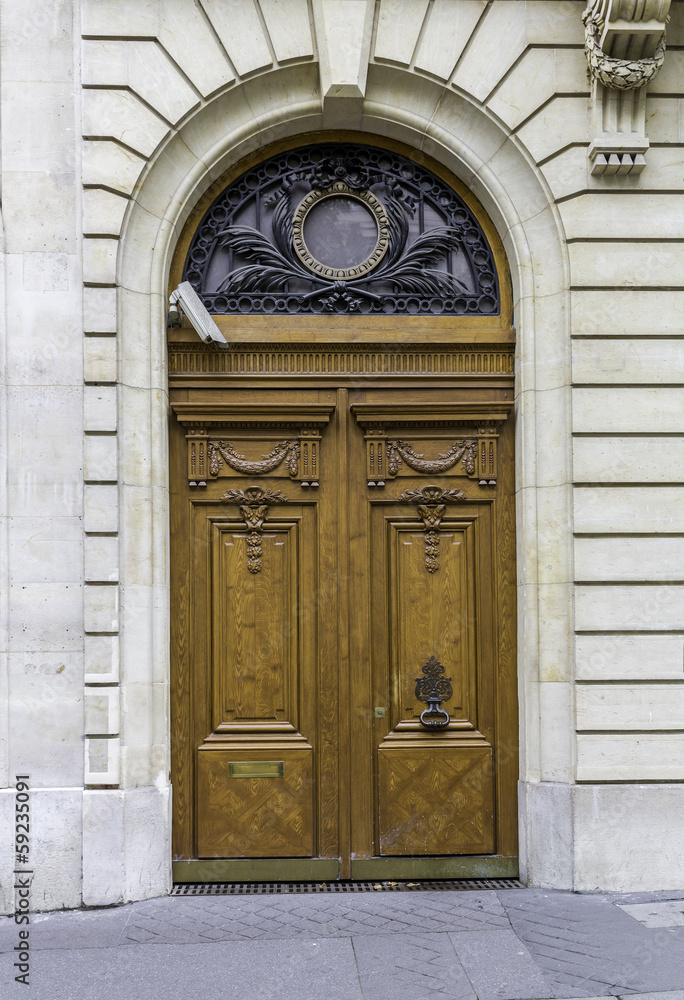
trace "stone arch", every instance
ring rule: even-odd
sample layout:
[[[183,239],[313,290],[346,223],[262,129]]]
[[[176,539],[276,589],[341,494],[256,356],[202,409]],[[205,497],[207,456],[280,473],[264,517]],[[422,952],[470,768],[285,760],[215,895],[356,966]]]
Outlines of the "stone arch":
[[[522,144],[501,121],[473,100],[409,71],[375,65],[369,70],[364,103],[340,100],[323,106],[311,73],[296,67],[275,70],[238,86],[204,106],[164,138],[142,172],[124,218],[117,258],[119,365],[119,435],[121,562],[121,667],[125,714],[122,736],[124,810],[126,841],[124,898],[139,898],[165,891],[170,875],[168,823],[168,520],[166,466],[166,320],[168,272],[174,247],[189,213],[210,184],[232,164],[275,139],[322,130],[353,127],[369,134],[394,138],[442,163],[469,187],[484,206],[503,240],[511,271],[518,342],[516,359],[518,587],[521,730],[520,852],[524,871],[533,884],[568,888],[572,881],[570,787],[573,756],[567,621],[571,613],[570,586],[569,484],[570,480],[567,316],[568,272],[562,228],[543,176]],[[543,814],[565,847],[552,846],[534,817]],[[135,802],[145,786],[154,792],[143,823]],[[544,739],[543,722],[551,717],[556,727],[553,744]]]

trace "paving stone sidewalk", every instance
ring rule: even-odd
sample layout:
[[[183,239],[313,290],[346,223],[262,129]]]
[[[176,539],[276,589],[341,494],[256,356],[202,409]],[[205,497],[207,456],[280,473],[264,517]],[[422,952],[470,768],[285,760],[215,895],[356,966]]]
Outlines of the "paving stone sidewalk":
[[[602,895],[511,889],[503,891],[436,891],[167,897],[106,909],[31,915],[30,931],[30,986],[15,983],[14,952],[19,930],[12,918],[0,918],[0,998],[36,1000],[323,1000],[553,1000],[613,996],[657,1000],[684,1000],[684,893]]]

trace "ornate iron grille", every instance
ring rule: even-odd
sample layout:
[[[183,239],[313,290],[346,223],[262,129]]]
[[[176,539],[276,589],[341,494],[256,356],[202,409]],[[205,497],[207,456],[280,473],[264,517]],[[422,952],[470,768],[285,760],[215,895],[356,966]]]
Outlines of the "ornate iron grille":
[[[242,175],[219,195],[204,216],[193,239],[185,262],[184,279],[189,280],[211,313],[318,314],[327,313],[493,315],[500,311],[499,286],[491,248],[473,213],[447,185],[427,169],[398,154],[383,149],[352,144],[328,143],[301,148],[277,155]]]

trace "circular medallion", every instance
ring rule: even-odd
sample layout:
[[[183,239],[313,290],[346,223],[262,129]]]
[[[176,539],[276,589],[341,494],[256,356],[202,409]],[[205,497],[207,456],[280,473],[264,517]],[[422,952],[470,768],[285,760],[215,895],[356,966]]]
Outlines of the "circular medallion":
[[[312,272],[330,280],[349,280],[362,277],[376,267],[387,251],[389,244],[389,221],[383,205],[370,191],[354,191],[343,181],[337,181],[330,188],[312,191],[303,198],[293,215],[293,246],[300,260]]]

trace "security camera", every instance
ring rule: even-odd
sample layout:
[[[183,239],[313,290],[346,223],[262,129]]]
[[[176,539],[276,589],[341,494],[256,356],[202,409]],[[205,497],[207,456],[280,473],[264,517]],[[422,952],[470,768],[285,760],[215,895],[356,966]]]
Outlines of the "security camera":
[[[169,300],[170,324],[180,326],[180,320],[181,312],[185,315],[194,329],[205,343],[217,343],[223,345],[228,344],[213,319],[189,282],[184,280],[171,295]]]

